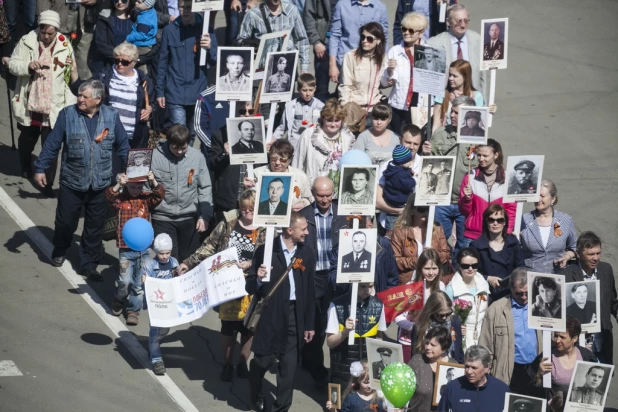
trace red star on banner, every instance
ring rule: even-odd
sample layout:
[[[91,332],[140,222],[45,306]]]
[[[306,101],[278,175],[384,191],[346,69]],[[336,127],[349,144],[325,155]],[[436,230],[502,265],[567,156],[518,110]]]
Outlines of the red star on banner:
[[[163,300],[164,292],[159,289],[161,288],[159,288],[154,292],[155,294],[156,299],[161,300]]]

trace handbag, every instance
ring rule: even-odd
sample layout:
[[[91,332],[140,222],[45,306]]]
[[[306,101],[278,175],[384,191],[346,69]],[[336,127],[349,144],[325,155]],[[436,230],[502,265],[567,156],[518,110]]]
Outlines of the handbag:
[[[296,262],[297,257],[293,257],[290,263],[283,274],[264,298],[260,300],[257,294],[253,296],[244,320],[244,325],[250,332],[255,333],[262,314],[270,299],[282,283],[286,278]]]
[[[344,123],[352,133],[356,134],[360,133],[364,131],[366,127],[366,121],[367,111],[362,108],[361,106],[354,102],[347,102],[343,107],[345,114]]]

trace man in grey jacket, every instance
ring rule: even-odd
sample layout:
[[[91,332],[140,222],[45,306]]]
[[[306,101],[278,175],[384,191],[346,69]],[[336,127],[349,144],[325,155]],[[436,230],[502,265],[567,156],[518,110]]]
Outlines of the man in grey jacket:
[[[317,85],[315,97],[323,102],[327,100],[329,93],[329,57],[327,45],[329,40],[330,34],[329,29],[331,21],[331,11],[338,0],[307,0],[302,18],[310,44],[314,47],[314,62],[315,74]]]
[[[190,131],[183,125],[177,124],[168,129],[166,141],[160,143],[153,153],[152,170],[156,178],[165,188],[165,198],[152,214],[152,220],[155,236],[161,233],[166,233],[171,236],[173,243],[172,255],[182,262],[193,253],[199,245],[199,233],[205,232],[213,211],[211,182],[205,159],[200,151],[188,145],[190,138]]]

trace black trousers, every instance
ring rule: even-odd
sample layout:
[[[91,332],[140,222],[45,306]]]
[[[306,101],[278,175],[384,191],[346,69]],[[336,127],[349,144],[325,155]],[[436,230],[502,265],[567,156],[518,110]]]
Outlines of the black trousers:
[[[86,211],[80,245],[80,270],[95,270],[100,262],[102,251],[102,241],[105,222],[108,212],[108,207],[103,190],[89,190],[85,192],[73,190],[61,184],[59,191],[55,222],[55,230],[53,239],[54,249],[52,253],[52,257],[64,256],[71,244],[73,236],[77,228],[82,208]]]
[[[601,352],[595,352],[595,354],[601,363],[609,364],[613,364],[613,335],[611,329],[604,329],[601,331],[603,340],[603,344]]]
[[[327,282],[328,270],[324,271],[316,271],[316,290],[318,290],[318,282],[322,279],[327,280],[319,286],[324,289],[321,297],[316,297],[315,302],[315,334],[311,342],[304,344],[302,352],[302,364],[310,373],[313,379],[317,383],[325,382],[328,378],[328,371],[324,364],[324,355],[323,346],[326,338],[326,334],[325,330],[327,325],[328,309],[332,300],[332,293]]]
[[[528,365],[516,363],[514,363],[514,367],[512,376],[510,384],[510,388],[511,392],[518,394],[536,397],[541,398],[545,398],[545,390],[541,387],[537,387],[531,384],[531,380],[527,372]]]
[[[39,139],[40,136],[42,147],[51,131],[50,127],[28,126],[17,125],[21,132],[18,141],[18,148],[20,164],[22,172],[32,176],[32,154]],[[57,159],[55,159],[49,169],[45,172],[48,185],[50,187],[52,186],[55,178],[57,166]]]
[[[273,412],[288,412],[292,404],[294,381],[294,377],[298,362],[298,353],[299,345],[297,331],[297,327],[295,305],[291,303],[289,309],[289,318],[286,349],[285,353],[281,355],[272,354],[268,355],[261,355],[255,354],[250,363],[249,381],[252,403],[256,402],[258,395],[262,394],[264,376],[268,369],[278,360],[278,367],[276,375],[277,386],[276,391],[276,399],[272,409]]]
[[[404,126],[412,124],[411,117],[410,109],[406,110],[403,110],[392,108],[392,119],[389,125],[389,129],[395,133],[401,136],[401,130]]]
[[[199,246],[199,234],[196,230],[196,219],[192,218],[186,220],[176,221],[163,221],[155,219],[152,219],[153,228],[155,237],[162,233],[168,234],[171,238],[173,243],[172,256],[176,258],[181,263],[192,254],[196,251]]]

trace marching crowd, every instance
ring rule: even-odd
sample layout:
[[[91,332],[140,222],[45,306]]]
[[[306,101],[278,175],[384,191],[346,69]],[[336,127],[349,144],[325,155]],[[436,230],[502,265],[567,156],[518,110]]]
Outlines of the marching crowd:
[[[439,20],[440,1],[398,1],[394,27],[389,31],[385,0],[224,0],[225,39],[216,39],[212,11],[209,34],[202,34],[204,16],[192,12],[189,0],[83,0],[79,3],[41,0],[4,0],[0,12],[0,51],[13,93],[12,110],[19,129],[18,149],[22,177],[34,180],[46,196],[58,198],[51,264],[62,267],[83,208],[85,215],[80,245],[80,274],[92,281],[104,280],[97,268],[101,258],[106,221],[114,217],[119,263],[116,293],[109,299],[114,316],[125,315],[127,325],[138,325],[147,277],[170,278],[185,273],[213,254],[235,246],[249,296],[219,306],[224,361],[220,380],[249,379],[251,405],[257,410],[289,411],[297,364],[307,370],[319,387],[338,382],[344,391],[342,411],[386,411],[384,399],[370,387],[365,338],[388,339],[384,305],[375,293],[412,282],[424,281],[424,308],[400,314],[395,320],[405,360],[417,375],[417,390],[408,407],[415,411],[502,411],[507,391],[547,399],[551,411],[561,411],[577,359],[613,365],[612,317],[618,315],[618,304],[612,267],[602,260],[602,240],[590,231],[577,234],[572,217],[558,210],[558,189],[550,179],[542,179],[534,209],[523,214],[520,232],[514,233],[517,204],[504,201],[507,187],[503,148],[494,138],[476,148],[456,142],[460,106],[487,106],[490,73],[478,68],[483,47],[465,6],[450,0],[445,24]],[[215,100],[215,86],[207,71],[216,64],[218,44],[256,48],[262,35],[290,29],[289,50],[299,50],[300,73],[295,80],[295,98],[272,113],[258,100],[238,103],[233,114],[228,102]],[[352,182],[341,182],[340,158],[352,148],[364,152],[379,169],[375,216],[358,216],[361,228],[378,228],[374,282],[359,284],[356,318],[350,318],[352,286],[336,283],[340,230],[352,227],[353,218],[339,215],[338,187],[348,183],[354,192],[345,192],[345,203],[365,203],[374,196],[364,169],[352,174]],[[565,332],[554,333],[552,354],[542,354],[541,332],[528,327],[528,310],[550,316],[560,308],[555,284],[534,282],[540,296],[529,301],[528,271],[563,275],[566,281],[599,280],[601,333],[588,334],[582,343],[580,319],[568,317]],[[289,226],[280,229],[271,250],[265,250],[265,228],[253,225],[257,187],[265,172],[292,173],[293,201]],[[421,44],[446,50],[445,95],[434,98],[413,91],[414,46]],[[262,167],[231,164],[228,134],[239,135],[239,150],[263,150],[251,122],[240,123],[237,130],[227,130],[226,117],[272,117],[273,139],[265,143],[269,161]],[[123,242],[122,227],[133,216],[151,220],[155,235],[151,251],[133,251]],[[152,148],[153,156],[147,182],[133,182],[124,173],[129,149]],[[447,384],[438,406],[431,405],[438,361],[465,363],[465,375]],[[416,188],[451,194],[451,205],[435,207],[435,220],[429,222],[429,206],[414,206]],[[160,345],[170,329],[150,327],[149,350],[155,374],[166,373]],[[252,296],[270,299],[254,334],[243,324]],[[454,156],[453,170],[434,172],[420,169],[422,156]],[[261,393],[264,374],[277,363],[275,403]],[[242,63],[228,56],[229,88],[244,84]],[[573,390],[594,405],[603,396],[593,378],[589,386]],[[472,309],[464,322],[454,313],[453,300],[469,301]],[[521,172],[523,189],[534,165],[524,162],[514,167]],[[262,282],[268,272],[262,263],[266,254],[273,255],[269,282]],[[62,150],[58,192],[53,190],[58,157]],[[43,148],[34,163],[31,158],[39,137]],[[543,389],[541,377],[551,373],[551,389]],[[325,365],[323,343],[330,350],[330,365]],[[472,111],[463,120],[479,123]],[[588,292],[581,289],[566,292],[581,296]],[[335,95],[329,93],[330,82],[337,84]],[[206,64],[200,65],[201,52],[206,51]],[[240,356],[234,356],[239,333]],[[522,400],[519,411],[530,410]],[[277,193],[277,182],[268,185]],[[315,75],[309,73],[312,59]]]

